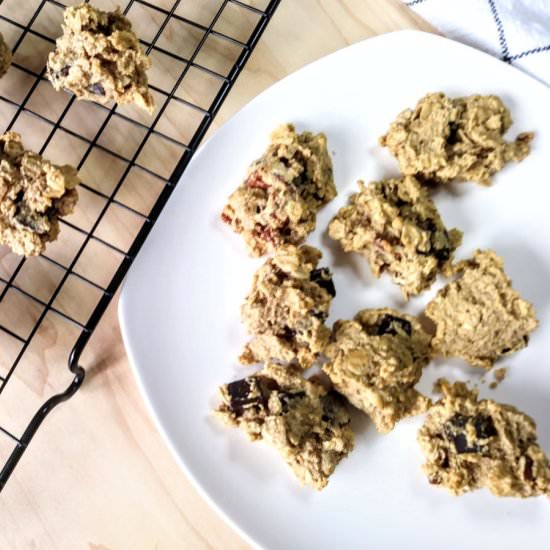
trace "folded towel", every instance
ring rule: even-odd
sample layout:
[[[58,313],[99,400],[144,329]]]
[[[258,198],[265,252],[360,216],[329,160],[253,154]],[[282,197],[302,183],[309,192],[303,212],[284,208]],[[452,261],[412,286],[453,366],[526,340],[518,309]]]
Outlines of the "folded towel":
[[[550,86],[550,0],[405,0],[405,3],[444,34],[449,37],[486,51],[523,70]]]

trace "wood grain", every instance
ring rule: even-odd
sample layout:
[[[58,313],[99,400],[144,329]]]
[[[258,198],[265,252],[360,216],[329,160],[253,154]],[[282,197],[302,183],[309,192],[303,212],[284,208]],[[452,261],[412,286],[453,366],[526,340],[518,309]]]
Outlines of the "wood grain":
[[[153,426],[136,387],[120,337],[114,299],[80,362],[87,370],[87,380],[75,398],[55,410],[42,426],[0,499],[0,548],[93,550],[136,549],[240,549],[248,546],[207,504],[181,472]],[[285,0],[214,123],[216,128],[266,87],[306,64],[340,48],[373,35],[405,28],[433,30],[397,0]],[[29,416],[45,398],[63,387],[70,378],[65,367],[67,352],[79,331],[51,312],[46,316],[24,361],[0,399],[0,425],[20,434]],[[126,163],[108,153],[115,150],[122,157],[132,157],[140,137],[120,118],[101,137],[102,150],[94,148],[79,172],[91,188],[110,194]],[[89,145],[71,134],[75,132],[91,140],[106,113],[92,103],[74,103],[63,122],[68,131],[55,134],[44,155],[59,162],[79,162]],[[146,212],[164,185],[160,179],[132,169],[116,198],[140,212]],[[103,285],[107,284],[121,256],[95,240],[87,246],[74,271]],[[25,264],[16,278],[17,285],[47,301],[63,272],[40,257]],[[121,208],[110,208],[95,235],[124,250],[142,223],[139,217]],[[25,336],[42,310],[11,289],[0,304],[0,323]],[[56,309],[83,321],[98,299],[78,278],[72,275],[55,302]],[[138,157],[140,163],[166,177],[178,158],[178,149],[165,140],[153,140]],[[186,141],[201,120],[171,104],[157,127],[166,135]],[[180,97],[207,107],[216,90],[211,78],[200,71],[193,71],[177,90]],[[29,107],[53,121],[59,114],[70,97],[52,91],[48,83],[42,83],[29,100]],[[256,19],[245,11],[232,6],[215,28],[239,39],[246,38]],[[88,231],[103,204],[103,197],[82,189],[79,207],[69,222]],[[141,37],[149,41],[160,23],[160,13],[136,2],[128,14]],[[153,53],[152,82],[161,89],[172,87],[181,67],[167,56]],[[60,241],[48,248],[48,256],[66,265],[74,256],[83,236],[65,225]],[[29,147],[40,149],[52,126],[30,116],[20,117],[17,127]],[[163,33],[164,47],[192,50],[201,35],[187,25],[174,24]],[[231,65],[236,52],[213,39],[201,53],[200,62],[221,72]],[[14,59],[40,70],[51,44],[35,39],[24,42]],[[208,24],[220,0],[186,0],[177,8],[180,15]],[[0,93],[20,102],[33,79],[14,69],[0,83]],[[24,24],[38,1],[4,0],[0,12]],[[49,3],[34,28],[50,37],[58,35],[61,12]],[[0,374],[10,366],[19,346],[0,332]],[[0,252],[0,277],[9,278],[19,260],[2,248]],[[12,46],[20,31],[0,20],[0,29]],[[13,117],[14,107],[0,104],[0,129]],[[122,113],[146,124],[148,117],[128,106]],[[5,456],[12,446],[6,438],[0,438],[0,455]],[[173,0],[158,0],[152,4],[170,8]],[[100,7],[112,7],[115,2],[95,0]],[[265,6],[265,0],[251,0],[252,5]],[[163,94],[156,94],[159,104]]]

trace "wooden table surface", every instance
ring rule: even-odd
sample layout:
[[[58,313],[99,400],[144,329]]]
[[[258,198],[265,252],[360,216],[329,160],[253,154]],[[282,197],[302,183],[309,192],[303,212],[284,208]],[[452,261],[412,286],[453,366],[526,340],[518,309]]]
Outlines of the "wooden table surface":
[[[2,494],[0,500],[0,549],[68,549],[73,550],[247,548],[247,544],[204,501],[178,467],[153,426],[134,381],[121,339],[114,300],[93,337],[81,361],[88,374],[82,389],[68,402],[60,406],[47,418]],[[275,17],[218,116],[217,126],[269,85],[306,64],[347,45],[377,34],[405,28],[433,30],[397,0],[283,0]],[[0,423],[4,415],[17,425],[17,410],[24,400],[40,402],[45,379],[53,372],[65,371],[65,358],[56,352],[55,328],[50,330],[51,337],[38,352],[44,372],[20,376],[12,396],[13,407],[0,412]],[[27,2],[6,0],[1,10],[22,8]],[[78,292],[66,300],[78,300]],[[161,0],[158,4],[167,5],[167,0]]]

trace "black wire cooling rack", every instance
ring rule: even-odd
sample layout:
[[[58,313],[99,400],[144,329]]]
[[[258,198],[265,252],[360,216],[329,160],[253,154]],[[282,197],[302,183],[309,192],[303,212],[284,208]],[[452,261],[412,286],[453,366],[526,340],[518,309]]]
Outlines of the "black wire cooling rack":
[[[25,147],[36,150],[52,161],[77,165],[83,181],[76,213],[62,221],[61,237],[38,258],[25,259],[6,252],[0,256],[0,441],[4,453],[0,475],[1,491],[46,415],[56,406],[70,398],[81,386],[86,371],[78,364],[83,350],[192,157],[274,13],[280,0],[126,0],[123,10],[132,21],[146,51],[153,61],[150,82],[157,106],[152,118],[132,107],[103,106],[88,102],[78,102],[69,93],[55,92],[45,77],[45,60],[61,30],[63,9],[78,2],[50,0],[0,0],[0,30],[13,50],[13,63],[6,76],[0,80],[0,129],[21,131]],[[72,342],[65,350],[72,379],[63,391],[52,390],[53,383],[43,371],[45,364],[63,360],[56,347],[59,340]],[[27,417],[22,417],[18,407],[39,400]],[[115,7],[115,2],[93,0],[93,4],[103,9]]]

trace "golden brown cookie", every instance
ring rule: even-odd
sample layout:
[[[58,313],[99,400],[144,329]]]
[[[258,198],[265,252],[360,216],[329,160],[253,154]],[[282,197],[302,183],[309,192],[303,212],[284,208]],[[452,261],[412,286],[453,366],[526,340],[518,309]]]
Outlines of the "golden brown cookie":
[[[4,39],[2,34],[0,32],[0,78],[4,76],[8,69],[11,64],[12,58],[12,54],[11,50],[6,43]]]
[[[47,75],[56,90],[70,90],[80,99],[86,99],[104,103],[114,101],[119,104],[134,103],[152,113],[154,109],[154,100],[148,86],[147,71],[151,64],[150,59],[144,54],[130,22],[121,12],[119,8],[112,12],[103,11],[88,4],[65,8],[64,12],[63,35],[56,40],[56,49],[49,54]]]
[[[339,241],[346,252],[355,251],[366,257],[373,273],[378,278],[385,270],[401,288],[405,297],[416,295],[429,288],[440,271],[445,272],[449,267],[455,250],[462,241],[462,233],[456,229],[447,230],[434,204],[424,187],[413,176],[372,182],[365,186],[363,182],[359,182],[360,191],[352,196],[348,205],[340,209],[329,225],[329,237]]]
[[[326,135],[308,132],[296,133],[293,124],[285,124],[274,131],[271,137],[271,143],[263,155],[250,166],[246,179],[231,195],[220,217],[237,233],[242,234],[251,256],[261,256],[287,244],[297,245],[303,243],[308,234],[315,229],[317,211],[336,196],[331,159],[328,153]]]
[[[244,431],[251,440],[263,440],[278,451],[302,483],[311,485],[317,489],[324,488],[339,462],[350,453],[354,445],[354,436],[350,425],[351,419],[344,399],[335,392],[327,390],[315,380],[305,380],[297,369],[270,364],[259,373],[225,385],[220,388],[223,401],[217,411],[218,416],[225,422]]]
[[[311,366],[328,343],[330,330],[325,324],[332,300],[336,292],[329,269],[316,267],[322,255],[319,250],[306,244],[300,247],[289,245],[282,248],[255,273],[252,288],[242,307],[241,318],[253,338],[246,346],[240,358],[242,363],[249,364],[274,360],[285,362],[296,362],[305,369]]]
[[[415,108],[403,111],[391,125],[387,133],[380,138],[380,144],[388,149],[397,160],[403,174],[416,176],[424,180],[436,183],[446,183],[456,180],[474,181],[486,185],[490,185],[492,176],[510,162],[523,160],[529,153],[533,134],[528,132],[520,133],[513,142],[506,142],[503,136],[513,124],[510,113],[499,97],[492,95],[485,96],[477,95],[449,99],[444,93],[431,93],[420,99]]]
[[[72,212],[78,199],[78,194],[75,188],[79,182],[76,169],[69,165],[58,166],[43,158],[38,154],[24,149],[20,135],[14,132],[9,132],[0,136],[0,243],[8,246],[17,254],[28,256],[37,255],[43,251],[47,243],[56,239],[59,232],[59,217],[66,216]]]
[[[496,360],[503,356],[511,354],[525,347],[529,340],[529,335],[538,325],[532,305],[521,298],[517,291],[512,288],[512,281],[505,275],[503,260],[494,252],[477,250],[472,259],[458,263],[453,270],[460,275],[456,280],[446,285],[426,307],[426,315],[436,324],[436,334],[432,341],[433,350],[445,357],[461,357],[475,366],[490,368]]]
[[[527,497],[550,494],[550,462],[537,442],[536,425],[532,419],[512,406],[485,399],[479,400],[476,390],[470,390],[462,383],[451,384],[444,380],[439,385],[444,397],[430,408],[425,422],[418,435],[418,440],[426,458],[423,468],[431,484],[445,487],[455,496],[484,487],[496,496],[507,497]]]
[[[397,422],[403,418],[425,412],[430,403],[429,399],[421,394],[414,388],[430,358],[430,336],[424,331],[416,318],[389,308],[360,311],[352,321],[339,321],[335,323],[330,344],[326,352],[331,361],[323,367],[324,372],[328,375],[335,388],[355,406],[370,416],[378,431],[386,433],[392,430]]]

